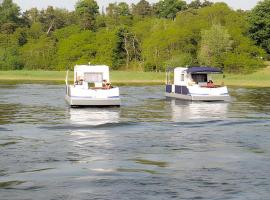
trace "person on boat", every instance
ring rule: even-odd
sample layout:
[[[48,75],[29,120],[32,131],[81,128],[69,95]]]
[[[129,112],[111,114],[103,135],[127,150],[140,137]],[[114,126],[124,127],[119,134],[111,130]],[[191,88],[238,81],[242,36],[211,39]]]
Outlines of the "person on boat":
[[[102,85],[103,88],[106,89],[111,89],[112,87],[111,83],[107,82],[107,80],[103,80]]]
[[[106,88],[107,82],[108,81],[104,79],[102,82],[102,87],[105,88]]]
[[[81,76],[79,79],[79,85],[83,85],[84,81],[84,80]]]
[[[107,83],[106,87],[107,89],[111,89],[112,87],[111,83]]]
[[[207,87],[210,88],[214,88],[215,86],[212,80],[209,80],[207,83]]]
[[[75,85],[83,85],[83,79],[80,75],[79,78],[78,76],[75,82]]]

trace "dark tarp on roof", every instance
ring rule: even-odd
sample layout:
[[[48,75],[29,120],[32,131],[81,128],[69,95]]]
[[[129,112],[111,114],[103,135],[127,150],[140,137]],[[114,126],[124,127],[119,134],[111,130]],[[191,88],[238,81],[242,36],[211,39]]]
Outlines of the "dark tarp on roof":
[[[207,67],[192,67],[187,69],[187,73],[192,73],[190,74],[199,73],[222,73],[222,70],[218,69],[219,68]]]

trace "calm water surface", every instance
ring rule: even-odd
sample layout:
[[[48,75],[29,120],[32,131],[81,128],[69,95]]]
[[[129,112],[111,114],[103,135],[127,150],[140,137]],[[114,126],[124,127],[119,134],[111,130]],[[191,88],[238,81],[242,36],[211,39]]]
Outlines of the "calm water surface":
[[[230,88],[233,99],[231,103],[193,103],[164,99],[162,86],[133,87],[122,87],[121,92],[123,104],[121,108],[103,108],[69,109],[64,100],[64,87],[60,85],[25,85],[0,85],[0,200],[45,200],[72,199],[76,200],[99,199],[125,199],[129,200],[148,199],[154,200],[181,199],[193,199],[218,200],[222,199],[245,200],[269,200],[270,193],[270,89],[262,89]]]

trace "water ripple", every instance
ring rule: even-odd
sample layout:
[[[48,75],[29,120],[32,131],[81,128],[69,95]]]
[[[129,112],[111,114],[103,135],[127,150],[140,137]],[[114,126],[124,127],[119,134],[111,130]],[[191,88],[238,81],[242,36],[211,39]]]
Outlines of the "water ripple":
[[[20,84],[8,87],[0,85],[0,186],[1,200],[18,199],[30,200],[35,199],[121,199],[135,200],[140,199],[203,199],[207,200],[224,199],[269,199],[270,175],[270,135],[269,124],[270,102],[265,100],[270,98],[270,89],[229,88],[234,100],[228,103],[187,102],[164,98],[164,86],[149,86],[137,87],[125,86],[121,88],[123,106],[119,108],[96,108],[72,109],[66,105],[63,98],[65,89],[63,85]]]
[[[138,123],[134,122],[121,122],[117,123],[107,123],[99,125],[71,125],[53,126],[42,126],[38,128],[49,130],[86,130],[97,129],[112,128],[123,127],[134,126]]]

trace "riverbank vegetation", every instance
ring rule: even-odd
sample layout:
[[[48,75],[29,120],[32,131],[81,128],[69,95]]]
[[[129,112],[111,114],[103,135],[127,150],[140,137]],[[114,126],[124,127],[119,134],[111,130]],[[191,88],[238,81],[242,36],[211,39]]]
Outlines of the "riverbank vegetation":
[[[34,83],[38,82],[53,83],[57,83],[64,84],[64,81],[66,73],[65,71],[36,71],[15,70],[11,71],[0,71],[0,83]],[[223,79],[223,75],[217,75],[213,77],[216,84],[221,84],[222,82],[230,86],[256,87],[270,87],[270,66],[259,70],[256,72],[248,74],[225,74],[225,79]],[[119,71],[111,71],[111,81],[113,84],[128,85],[154,84],[158,85],[165,84],[165,72],[141,72]],[[73,80],[73,73],[69,71],[69,81],[72,82]]]
[[[155,72],[164,71],[169,66],[204,65],[219,67],[230,73],[249,73],[264,67],[264,61],[270,52],[269,27],[270,0],[265,0],[259,3],[252,11],[234,10],[224,3],[214,3],[207,1],[194,0],[190,4],[181,0],[162,0],[152,5],[145,0],[141,0],[136,4],[129,5],[125,3],[111,3],[106,9],[101,11],[95,0],[78,0],[74,11],[51,7],[41,10],[34,8],[22,12],[18,6],[11,0],[3,0],[0,6],[0,70],[52,70],[59,71],[71,68],[76,64],[85,64],[89,62],[93,64],[108,64],[113,70],[126,71],[150,71]],[[32,72],[38,77],[50,72]],[[20,73],[30,73],[24,71]]]
[[[2,80],[2,83],[15,81],[13,82],[43,82],[41,81],[50,82],[50,81],[55,82],[64,83],[65,79],[66,73],[65,71],[46,71],[42,70],[36,71],[30,70],[32,71],[18,70],[14,70],[12,71],[2,71],[0,74],[0,80]],[[165,73],[163,72],[142,72],[120,71],[112,71],[110,74],[112,83],[116,83],[127,84],[136,83],[140,84],[144,83],[163,84],[165,81]],[[72,82],[74,76],[73,72],[69,72],[69,81]]]

